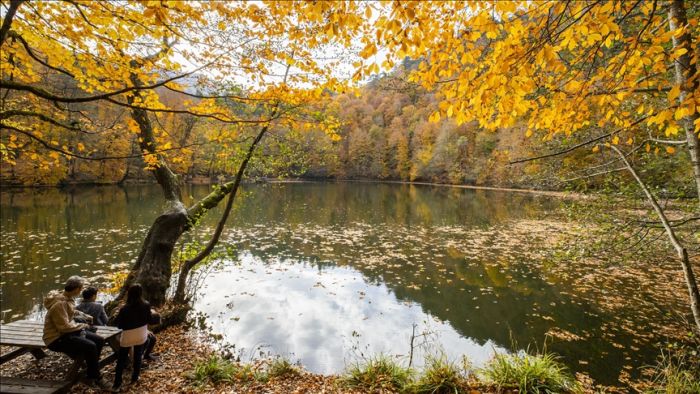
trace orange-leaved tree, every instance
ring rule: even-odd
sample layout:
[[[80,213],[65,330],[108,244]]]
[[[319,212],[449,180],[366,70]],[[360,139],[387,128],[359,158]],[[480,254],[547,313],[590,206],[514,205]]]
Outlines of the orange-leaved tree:
[[[91,134],[94,139],[117,135],[133,135],[138,143],[136,153],[161,186],[168,208],[153,223],[119,297],[130,283],[141,282],[147,297],[155,306],[164,304],[173,268],[171,261],[173,249],[182,234],[192,228],[200,218],[228,196],[226,206],[213,237],[196,256],[183,263],[176,292],[177,301],[185,301],[184,286],[190,269],[210,254],[221,233],[247,165],[266,136],[278,129],[321,128],[332,135],[339,124],[333,119],[319,117],[311,108],[327,91],[337,89],[336,71],[341,57],[333,55],[335,38],[317,32],[326,30],[325,18],[315,18],[323,11],[310,5],[294,13],[282,7],[253,3],[145,1],[93,2],[3,0],[0,30],[0,150],[4,165],[12,164],[20,154],[36,162],[37,171],[74,160],[108,161],[129,158],[128,148],[117,151],[91,149],[74,137],[78,133]],[[181,177],[170,168],[172,163],[180,161],[187,147],[173,137],[172,127],[190,127],[191,121],[172,121],[175,116],[198,119],[197,127],[213,129],[208,135],[217,146],[245,144],[236,157],[222,157],[237,167],[236,177],[216,187],[208,196],[186,208],[181,201]],[[105,110],[114,114],[109,125],[105,124]],[[163,91],[180,99],[163,100]]]

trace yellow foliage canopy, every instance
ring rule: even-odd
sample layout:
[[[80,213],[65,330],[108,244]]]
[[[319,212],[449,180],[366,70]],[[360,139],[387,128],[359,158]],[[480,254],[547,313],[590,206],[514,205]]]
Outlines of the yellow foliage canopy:
[[[543,140],[559,133],[569,134],[582,129],[619,130],[632,137],[639,132],[675,136],[682,128],[681,121],[694,120],[694,133],[700,132],[700,124],[697,120],[700,97],[697,74],[686,75],[687,83],[682,86],[674,80],[673,66],[681,57],[690,55],[690,64],[696,64],[698,48],[679,47],[679,37],[688,34],[691,42],[698,42],[698,20],[690,19],[687,25],[669,29],[668,4],[654,1],[645,2],[472,1],[468,2],[393,2],[372,5],[383,13],[374,23],[375,34],[360,36],[364,46],[360,55],[368,59],[361,68],[358,79],[373,71],[372,63],[379,63],[381,59],[371,56],[379,51],[391,58],[406,56],[423,61],[411,77],[426,88],[438,91],[442,100],[441,111],[430,118],[437,120],[442,116],[455,117],[458,123],[477,120],[481,127],[491,130],[512,126],[526,118],[528,136],[540,131]]]

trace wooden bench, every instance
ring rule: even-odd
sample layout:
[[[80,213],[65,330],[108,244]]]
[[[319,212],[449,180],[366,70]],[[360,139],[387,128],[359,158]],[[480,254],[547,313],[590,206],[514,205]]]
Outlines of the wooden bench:
[[[35,359],[40,360],[46,356],[44,351],[46,347],[42,338],[44,325],[42,321],[22,320],[0,325],[0,345],[16,347],[16,349],[0,356],[0,365],[29,352]],[[83,361],[79,359],[74,361],[66,380],[59,381],[34,380],[0,377],[0,393],[53,393],[67,390],[79,377],[78,373]],[[104,338],[106,342],[112,348],[113,352],[100,360],[100,368],[116,360],[118,351],[118,343],[117,338],[121,330],[115,327],[103,326],[97,326],[97,334]]]

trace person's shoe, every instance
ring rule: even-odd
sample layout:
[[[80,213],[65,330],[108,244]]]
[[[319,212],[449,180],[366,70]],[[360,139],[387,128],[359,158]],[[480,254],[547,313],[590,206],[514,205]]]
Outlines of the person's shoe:
[[[156,354],[150,354],[144,356],[144,360],[149,361],[158,361],[160,358],[161,357]]]
[[[116,392],[113,389],[112,385],[107,382],[104,379],[100,378],[98,379],[87,379],[87,380],[83,382],[90,387],[111,392]]]

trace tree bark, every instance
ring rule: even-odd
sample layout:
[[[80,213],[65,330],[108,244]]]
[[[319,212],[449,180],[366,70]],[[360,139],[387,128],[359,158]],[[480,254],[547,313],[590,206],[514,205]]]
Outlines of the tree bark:
[[[16,12],[19,7],[25,0],[10,0],[9,6],[2,23],[0,27],[0,45],[2,45],[7,37],[10,30],[11,25]]]
[[[156,307],[164,304],[172,273],[171,260],[173,249],[180,236],[186,231],[188,222],[187,211],[181,201],[181,191],[179,179],[170,169],[165,160],[156,150],[157,146],[152,125],[146,109],[132,107],[132,117],[138,124],[140,131],[140,147],[145,154],[156,155],[157,165],[153,170],[154,175],[164,194],[169,206],[167,210],[156,219],[149,230],[138,257],[119,293],[113,302],[108,305],[108,309],[117,304],[124,298],[129,287],[137,282],[143,286],[143,297]],[[136,90],[128,99],[129,104],[134,105],[138,98],[142,98],[141,93]],[[140,82],[136,76],[132,74],[131,79],[134,86],[141,86]]]
[[[169,287],[172,273],[171,262],[172,253],[176,243],[185,230],[187,222],[187,213],[183,204],[178,201],[173,203],[171,209],[156,218],[145,239],[138,257],[116,299],[117,301],[124,298],[128,289],[132,284],[137,283],[142,285],[145,298],[154,306],[162,306],[166,301],[166,294]]]
[[[690,33],[686,30],[683,34],[677,37],[674,35],[672,39],[674,51],[683,47],[687,52],[676,59],[674,63],[676,85],[680,87],[679,102],[682,104],[688,95],[692,95],[696,92],[700,91],[700,78],[697,71],[697,64],[691,61],[692,54],[696,53]],[[692,114],[684,116],[680,121],[687,138],[687,146],[689,151],[698,197],[698,203],[700,206],[700,135],[696,135],[694,128],[694,124],[700,116],[697,110]],[[670,3],[668,18],[670,31],[673,31],[680,27],[688,26],[685,4],[683,0],[674,0]]]
[[[162,190],[167,201],[181,201],[181,188],[180,181],[177,176],[171,171],[162,155],[157,152],[157,145],[151,121],[148,116],[148,111],[142,108],[138,108],[136,102],[137,98],[142,99],[143,97],[139,90],[129,96],[127,101],[131,106],[132,118],[138,123],[140,130],[140,146],[143,152],[155,156],[157,160],[156,166],[153,170],[154,175]],[[132,74],[131,79],[134,86],[143,86],[136,75]]]
[[[625,165],[640,186],[659,218],[675,250],[677,251],[685,278],[689,294],[691,310],[695,321],[697,331],[700,335],[700,293],[692,266],[690,263],[687,250],[680,242],[668,220],[663,210],[654,196],[640,177],[623,152],[613,145],[610,147],[618,154]]]

